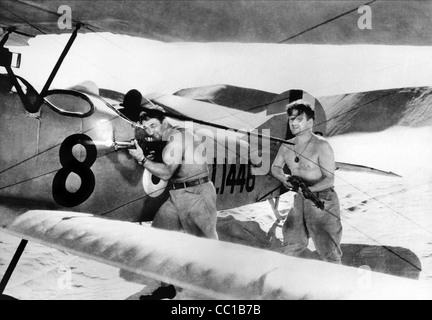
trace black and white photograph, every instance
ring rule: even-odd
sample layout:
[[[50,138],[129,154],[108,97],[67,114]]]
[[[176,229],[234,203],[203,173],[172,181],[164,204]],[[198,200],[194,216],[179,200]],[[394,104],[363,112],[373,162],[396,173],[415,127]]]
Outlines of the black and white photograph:
[[[432,1],[358,0],[217,1],[213,0],[0,0],[0,300],[167,300],[165,315],[207,318],[223,316],[265,316],[264,300],[432,300]]]

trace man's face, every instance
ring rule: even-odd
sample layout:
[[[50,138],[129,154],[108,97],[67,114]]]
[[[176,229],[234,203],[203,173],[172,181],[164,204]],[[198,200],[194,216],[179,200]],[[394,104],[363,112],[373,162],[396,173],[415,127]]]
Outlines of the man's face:
[[[165,128],[164,124],[159,121],[158,119],[152,118],[150,119],[142,122],[143,130],[144,128],[147,137],[146,140],[149,141],[161,141],[163,137],[163,133],[165,129]]]
[[[313,120],[311,119],[308,120],[306,115],[304,113],[300,114],[299,114],[298,110],[293,110],[292,114],[289,117],[289,125],[291,132],[293,135],[297,135],[301,133],[311,129],[313,125]]]

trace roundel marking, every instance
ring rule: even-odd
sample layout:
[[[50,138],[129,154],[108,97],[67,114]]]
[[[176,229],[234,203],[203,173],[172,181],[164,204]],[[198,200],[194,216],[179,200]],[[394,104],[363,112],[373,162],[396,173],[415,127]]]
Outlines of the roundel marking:
[[[165,190],[168,185],[168,182],[158,178],[153,175],[146,169],[145,168],[142,181],[144,190],[149,197],[155,198],[163,194]]]

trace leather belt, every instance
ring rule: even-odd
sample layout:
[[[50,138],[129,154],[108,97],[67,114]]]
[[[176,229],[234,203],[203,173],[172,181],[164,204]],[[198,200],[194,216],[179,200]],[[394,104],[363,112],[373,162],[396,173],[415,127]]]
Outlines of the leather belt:
[[[191,181],[179,183],[174,183],[172,184],[172,188],[173,190],[182,189],[190,187],[192,187],[204,184],[210,182],[210,181],[209,177],[204,177],[206,178],[203,178]]]

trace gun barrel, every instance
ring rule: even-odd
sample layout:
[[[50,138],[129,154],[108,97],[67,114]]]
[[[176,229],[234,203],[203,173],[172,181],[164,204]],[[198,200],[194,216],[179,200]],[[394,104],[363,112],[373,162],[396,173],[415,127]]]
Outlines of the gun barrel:
[[[309,188],[304,181],[297,177],[291,176],[288,180],[293,186],[296,193],[298,189],[302,189],[301,190],[305,198],[311,200],[316,206],[322,210],[326,209],[325,208],[325,203],[318,198],[320,197],[316,196],[313,192],[311,192]]]
[[[302,190],[305,197],[313,202],[316,206],[322,210],[326,209],[325,208],[325,205],[323,201],[322,201],[312,192],[309,189],[305,184],[302,184]]]
[[[113,143],[115,151],[116,151],[124,149],[136,149],[136,147],[133,141],[114,141],[114,143]]]

